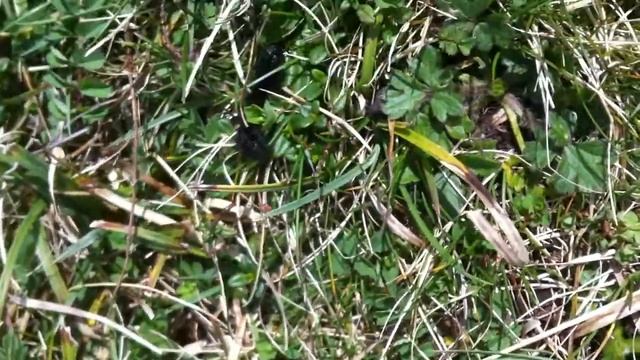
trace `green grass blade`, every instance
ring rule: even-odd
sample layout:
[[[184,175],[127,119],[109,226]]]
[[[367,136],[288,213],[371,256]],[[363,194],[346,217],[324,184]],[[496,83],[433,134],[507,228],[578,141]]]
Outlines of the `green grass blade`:
[[[167,253],[187,253],[204,258],[208,258],[206,252],[201,249],[193,247],[182,241],[185,234],[184,229],[178,226],[170,225],[157,230],[153,230],[138,226],[136,229],[136,239],[139,239],[142,244],[152,249]],[[129,226],[125,224],[103,221],[95,221],[91,226],[99,229],[116,232],[126,235],[129,233]]]
[[[404,185],[399,187],[399,188],[403,198],[407,205],[410,213],[422,234],[426,237],[430,244],[447,264],[453,264],[456,262],[451,254],[440,242],[422,219],[421,215],[409,192]]]
[[[355,178],[361,174],[367,169],[376,163],[379,153],[379,147],[377,146],[373,148],[373,153],[365,163],[357,166],[335,179],[325,185],[294,201],[286,204],[267,213],[266,216],[270,217],[280,215],[299,208],[316,200],[323,196],[327,195],[334,191],[351,182]]]
[[[36,247],[36,253],[40,261],[49,282],[58,302],[65,303],[68,297],[68,289],[55,263],[54,258],[45,235],[44,227],[40,225],[38,233],[38,239]]]
[[[10,282],[13,270],[18,260],[18,255],[28,239],[29,235],[40,216],[44,211],[46,207],[46,203],[40,199],[39,199],[33,203],[29,212],[20,225],[17,230],[14,239],[7,256],[7,261],[0,277],[0,318],[2,318],[3,311],[4,309]]]
[[[105,233],[106,232],[102,230],[97,229],[91,231],[86,234],[75,243],[69,246],[55,259],[55,263],[63,261],[77,254],[84,249],[90,246],[94,243],[102,238]]]

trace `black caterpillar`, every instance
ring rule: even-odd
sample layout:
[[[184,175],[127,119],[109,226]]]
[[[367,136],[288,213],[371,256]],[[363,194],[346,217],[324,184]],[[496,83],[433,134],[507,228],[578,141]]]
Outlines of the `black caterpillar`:
[[[283,78],[283,72],[270,73],[284,63],[284,49],[278,45],[271,45],[262,49],[257,58],[254,70],[253,78],[259,80],[245,97],[245,105],[252,105],[263,106],[269,92],[279,92]],[[239,153],[243,156],[254,160],[262,164],[268,162],[272,156],[272,152],[267,140],[260,126],[252,124],[246,124],[240,116],[235,116],[233,122],[238,126],[236,136],[236,147]]]

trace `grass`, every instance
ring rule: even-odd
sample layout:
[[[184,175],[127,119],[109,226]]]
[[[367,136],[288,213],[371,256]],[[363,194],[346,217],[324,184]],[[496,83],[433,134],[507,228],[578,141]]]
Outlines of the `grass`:
[[[634,2],[594,1],[316,1],[35,1],[3,0],[0,9],[0,286],[0,359],[140,358],[317,359],[437,358],[624,359],[638,351],[640,220],[638,213],[639,55],[640,8]],[[266,49],[284,49],[284,63],[261,53]],[[272,59],[274,68],[256,63],[256,59]]]

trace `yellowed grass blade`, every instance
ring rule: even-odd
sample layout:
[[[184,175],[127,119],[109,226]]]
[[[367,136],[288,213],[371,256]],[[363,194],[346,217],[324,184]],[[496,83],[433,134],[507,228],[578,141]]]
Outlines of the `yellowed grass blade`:
[[[473,222],[478,228],[478,223],[483,227],[484,231],[479,229],[487,239],[492,243],[505,259],[515,266],[523,266],[529,262],[528,250],[523,240],[512,221],[504,210],[490,194],[475,174],[454,156],[434,142],[420,134],[406,127],[406,124],[397,123],[395,129],[395,134],[417,147],[427,154],[437,159],[442,164],[464,180],[476,193],[479,198],[484,204],[498,226],[504,234],[504,237],[493,230],[486,219],[484,219],[480,213],[470,215],[473,217],[472,221],[481,221],[482,223]],[[491,228],[491,238],[487,237],[489,232],[487,225]],[[478,220],[481,216],[484,220]]]

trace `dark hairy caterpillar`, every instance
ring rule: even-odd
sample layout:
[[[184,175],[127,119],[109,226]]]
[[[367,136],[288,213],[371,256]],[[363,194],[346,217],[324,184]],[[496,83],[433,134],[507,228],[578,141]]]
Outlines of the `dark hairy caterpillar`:
[[[254,105],[263,106],[269,92],[278,92],[280,88],[283,78],[282,72],[271,73],[283,64],[285,59],[284,54],[284,49],[278,45],[271,45],[262,49],[259,54],[256,61],[253,79],[259,80],[245,97],[245,105]],[[236,148],[242,156],[253,159],[259,163],[266,163],[271,159],[272,153],[267,140],[260,126],[251,124],[246,124],[239,115],[232,120],[238,127],[236,131]]]

